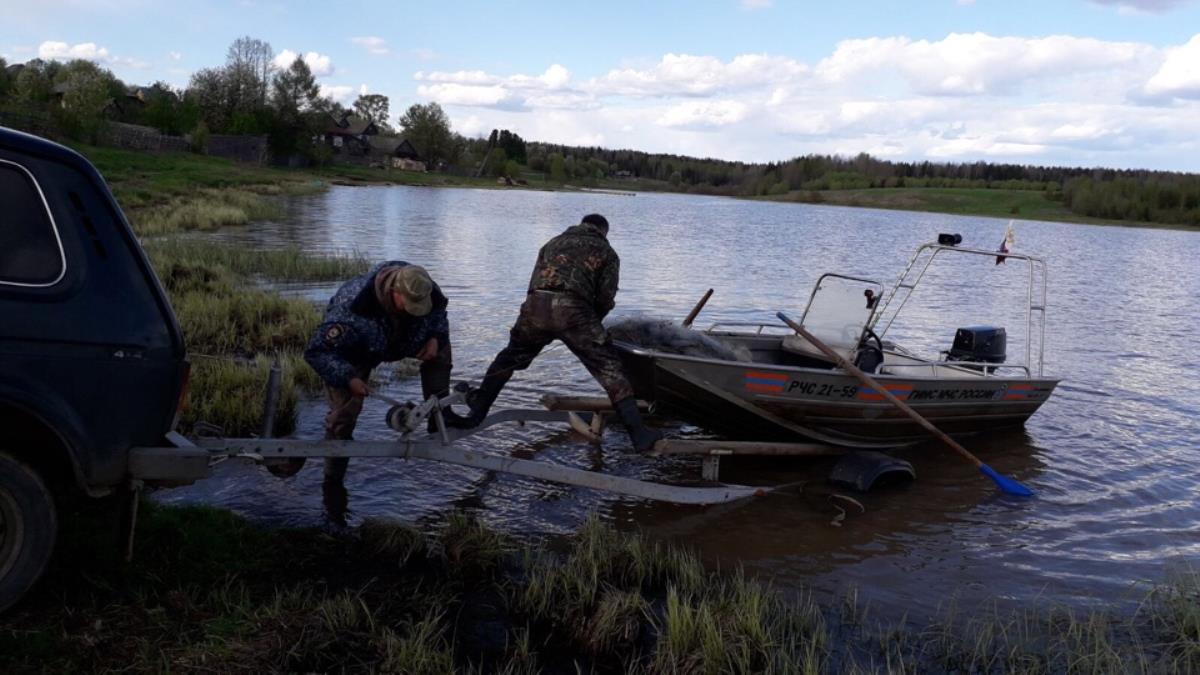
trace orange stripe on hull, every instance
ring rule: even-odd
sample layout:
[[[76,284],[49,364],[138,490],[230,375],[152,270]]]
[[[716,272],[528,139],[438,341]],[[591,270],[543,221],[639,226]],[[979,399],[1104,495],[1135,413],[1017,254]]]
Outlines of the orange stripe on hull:
[[[785,382],[789,379],[788,375],[777,373],[753,371],[746,371],[744,376],[749,377],[779,380],[781,382]]]
[[[785,391],[783,384],[777,385],[754,383],[749,382],[744,385],[746,389],[754,391],[771,392],[777,393]]]

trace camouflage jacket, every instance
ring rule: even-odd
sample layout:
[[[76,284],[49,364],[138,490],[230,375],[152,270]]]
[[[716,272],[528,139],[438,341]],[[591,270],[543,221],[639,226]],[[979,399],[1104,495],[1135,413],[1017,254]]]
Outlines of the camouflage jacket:
[[[600,229],[593,225],[585,223],[571,227],[545,244],[540,251],[529,285],[529,291],[548,290],[569,293],[591,304],[601,320],[614,307],[619,277],[619,258]]]
[[[428,315],[421,317],[387,315],[379,303],[374,290],[375,275],[385,266],[403,266],[409,264],[401,261],[388,261],[378,265],[366,274],[347,281],[330,300],[323,319],[305,351],[304,358],[327,384],[334,387],[345,388],[358,369],[373,368],[381,363],[415,356],[430,338],[437,338],[440,350],[448,345],[449,331],[447,311],[448,300],[435,282],[432,291],[433,307]]]

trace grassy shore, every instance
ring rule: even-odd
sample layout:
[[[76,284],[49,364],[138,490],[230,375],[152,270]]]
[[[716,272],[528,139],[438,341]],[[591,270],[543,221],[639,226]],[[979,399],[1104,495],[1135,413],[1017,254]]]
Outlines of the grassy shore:
[[[331,184],[367,185],[386,184],[440,187],[499,188],[494,178],[478,178],[343,165],[319,169],[294,170],[244,165],[221,159],[183,153],[154,154],[86,146],[76,147],[99,167],[140,234],[151,235],[240,224],[278,214],[270,196],[320,190]],[[853,190],[796,191],[753,199],[1061,222],[1175,228],[1165,224],[1107,220],[1078,215],[1040,191],[970,188],[874,188]],[[683,191],[664,181],[606,179],[587,187],[591,189],[662,192]],[[529,174],[527,185],[502,189],[576,190],[580,188],[570,183],[550,183],[539,175]]]
[[[1080,215],[1070,211],[1059,201],[1047,199],[1044,192],[1024,190],[952,188],[872,188],[868,189],[809,191],[793,191],[788,194],[757,198],[767,200],[898,210],[944,213],[958,215],[1096,224],[1145,225],[1168,227],[1164,225],[1103,220]]]
[[[574,673],[1075,672],[1079,673],[1196,672],[1200,667],[1200,576],[1189,575],[1148,593],[1140,610],[1130,618],[1049,608],[1018,614],[980,612],[966,617],[949,611],[929,624],[877,624],[851,594],[838,606],[822,606],[807,596],[786,598],[737,571],[709,572],[691,553],[589,521],[573,537],[550,544],[517,541],[456,512],[422,530],[374,520],[340,535],[313,530],[263,530],[219,509],[145,505],[134,562],[128,567],[115,559],[115,518],[94,507],[70,520],[56,564],[34,595],[0,621],[0,672],[215,672]]]
[[[261,251],[230,246],[193,237],[149,238],[143,245],[169,296],[185,336],[193,366],[193,379],[180,427],[186,434],[200,421],[219,425],[227,435],[244,436],[258,432],[267,374],[272,362],[282,365],[281,399],[274,434],[285,435],[295,429],[297,400],[304,391],[312,395],[320,390],[321,382],[299,356],[320,321],[320,312],[312,302],[298,298],[289,298],[257,286],[256,281],[340,281],[365,271],[370,262],[360,257],[312,257],[293,250]]]

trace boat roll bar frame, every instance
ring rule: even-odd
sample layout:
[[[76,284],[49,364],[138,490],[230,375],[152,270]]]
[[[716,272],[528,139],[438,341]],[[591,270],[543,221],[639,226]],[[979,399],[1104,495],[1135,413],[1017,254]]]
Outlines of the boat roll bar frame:
[[[1044,372],[1045,337],[1048,273],[1047,266],[1043,258],[1017,253],[1007,253],[933,243],[928,243],[919,247],[890,291],[877,300],[873,310],[864,326],[863,335],[870,329],[882,340],[937,256],[944,252],[960,253],[1027,261],[1028,270],[1025,353],[1024,364],[1004,364],[920,359],[922,363],[906,364],[889,364],[889,368],[918,368],[947,367],[961,369],[976,367],[977,372],[987,377],[1002,369],[1020,369],[1029,377],[1042,377]],[[743,322],[717,322],[705,329],[705,333],[715,333],[722,329],[737,328],[754,328],[756,336],[775,329],[789,335],[795,331],[775,323]],[[801,320],[802,326],[823,280],[828,277],[878,284],[875,280],[838,274],[826,273],[821,276],[811,292]],[[1034,314],[1039,316],[1037,340],[1038,348],[1035,373],[1032,353],[1034,340]],[[897,306],[889,315],[888,310],[900,294],[901,289],[905,291]],[[887,316],[883,330],[875,329]],[[928,254],[921,266],[917,264],[924,254]],[[911,358],[915,355],[904,353]]]
[[[1027,307],[1026,318],[1025,361],[1024,365],[1027,375],[1041,377],[1044,369],[1044,343],[1046,320],[1047,290],[1047,267],[1045,261],[1038,257],[1017,253],[1007,253],[933,243],[928,243],[919,247],[885,299],[880,302],[866,326],[872,330],[887,316],[886,322],[882,330],[875,331],[881,340],[885,336],[935,259],[944,252],[959,253],[1024,261],[1028,262]],[[1038,354],[1036,375],[1033,371],[1032,349],[1034,340],[1033,327],[1033,317],[1036,312],[1039,316]],[[950,363],[960,366],[979,365],[994,369],[998,364],[973,364],[959,361]],[[902,288],[905,292],[897,307],[888,316],[888,310],[900,294]],[[1017,364],[1008,364],[1008,368],[1021,367]],[[917,264],[925,256],[923,265]],[[1040,288],[1034,289],[1040,280]]]

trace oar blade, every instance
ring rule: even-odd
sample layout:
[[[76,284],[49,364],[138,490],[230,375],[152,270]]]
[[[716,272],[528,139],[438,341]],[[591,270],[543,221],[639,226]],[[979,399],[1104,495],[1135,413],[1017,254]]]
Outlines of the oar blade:
[[[997,472],[989,466],[981,463],[979,466],[980,471],[987,476],[1004,492],[1011,495],[1025,497],[1030,497],[1034,496],[1033,491],[1021,483]]]

